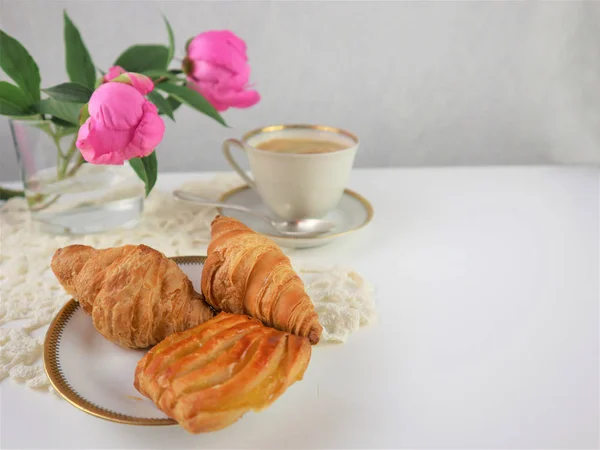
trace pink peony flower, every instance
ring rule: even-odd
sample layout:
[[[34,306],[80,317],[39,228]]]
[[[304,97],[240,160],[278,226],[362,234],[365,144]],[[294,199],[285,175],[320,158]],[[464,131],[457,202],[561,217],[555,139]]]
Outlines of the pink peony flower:
[[[110,81],[120,75],[127,72],[126,71],[126,70],[120,66],[113,66],[109,68],[108,72],[104,75],[102,79],[102,83],[105,83]]]
[[[154,84],[150,78],[144,75],[132,72],[128,72],[120,66],[112,66],[102,79],[103,84],[111,81],[114,82],[119,82],[131,85],[143,95],[146,95],[154,89]]]
[[[93,93],[88,104],[88,108],[90,116],[79,130],[76,144],[85,160],[90,163],[120,165],[131,158],[148,156],[162,140],[165,129],[164,122],[160,117],[154,104],[148,101],[139,90],[125,83],[111,82],[100,85]]]
[[[260,100],[260,96],[257,91],[248,89],[250,70],[246,53],[246,43],[230,31],[224,31],[212,31],[201,33],[191,40],[187,49],[187,56],[184,61],[184,70],[188,77],[188,86],[201,94],[219,111],[224,111],[230,107],[245,108],[252,106]]]

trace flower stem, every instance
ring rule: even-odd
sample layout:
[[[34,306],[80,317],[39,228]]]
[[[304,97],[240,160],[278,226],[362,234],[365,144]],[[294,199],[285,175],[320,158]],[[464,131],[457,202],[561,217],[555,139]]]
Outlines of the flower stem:
[[[77,135],[76,132],[66,153],[63,153],[61,146],[61,136],[54,132],[47,132],[51,137],[56,147],[57,155],[57,181],[73,176],[83,164],[85,162],[81,154],[76,147]],[[26,197],[32,211],[39,211],[47,208],[59,200],[61,194],[55,195],[48,200],[49,195],[43,194],[36,194],[38,195]],[[75,156],[77,158],[76,162],[69,169],[69,166]]]
[[[76,145],[77,135],[75,135],[68,149],[66,154],[62,156],[60,163],[58,167],[58,179],[61,180],[67,176],[71,175],[75,173],[77,169],[81,164],[79,164],[74,167],[67,173],[68,166],[76,151],[77,150]],[[59,153],[61,153],[60,150],[59,148]]]
[[[85,161],[82,156],[81,153],[77,153],[77,160],[75,164],[67,173],[67,177],[73,176]]]

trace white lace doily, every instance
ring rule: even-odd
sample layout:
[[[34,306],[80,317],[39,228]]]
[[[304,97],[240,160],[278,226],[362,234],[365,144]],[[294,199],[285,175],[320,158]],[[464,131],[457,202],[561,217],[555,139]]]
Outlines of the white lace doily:
[[[49,268],[51,258],[57,248],[76,243],[102,248],[128,244],[146,244],[170,256],[204,254],[210,238],[210,224],[217,211],[213,209],[174,201],[169,193],[154,190],[146,200],[142,221],[136,228],[82,236],[57,236],[41,233],[30,219],[26,203],[22,198],[14,198],[7,202],[0,211],[0,381],[9,377],[34,389],[53,392],[41,364],[44,334],[53,317],[69,298],[64,292]],[[303,267],[296,267],[314,303],[324,330],[321,341],[344,342],[351,333],[375,319],[373,291],[369,283],[352,270],[339,267],[314,269]],[[207,198],[217,199],[221,193],[241,184],[238,175],[222,174],[209,181],[187,183],[181,187]]]

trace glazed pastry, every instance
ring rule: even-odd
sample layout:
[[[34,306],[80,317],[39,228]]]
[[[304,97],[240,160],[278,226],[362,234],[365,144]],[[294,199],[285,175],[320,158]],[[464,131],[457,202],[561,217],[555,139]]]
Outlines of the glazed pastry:
[[[144,348],[154,345],[173,333],[186,330],[212,318],[215,314],[194,289],[192,283],[175,262],[156,250],[144,245],[135,246],[131,245],[100,250],[81,245],[72,245],[56,251],[52,259],[51,268],[64,289],[78,301],[86,313],[92,316],[94,327],[107,339],[125,348]]]
[[[294,271],[288,258],[275,243],[266,237],[257,233],[233,218],[218,216],[212,222],[211,241],[208,247],[208,256],[203,268],[201,283],[202,292],[207,302],[218,310],[240,314],[247,314],[260,320],[267,325],[308,338],[312,345],[319,341],[322,328],[312,302],[305,291],[303,282]]]
[[[183,332],[173,334],[151,349],[139,362],[135,370],[134,386],[143,395],[151,399],[157,407],[191,433],[198,433],[216,431],[231,425],[249,410],[258,411],[267,407],[283,394],[290,385],[302,379],[311,357],[311,346],[308,339],[265,326],[259,321],[244,315],[222,313],[198,326]]]

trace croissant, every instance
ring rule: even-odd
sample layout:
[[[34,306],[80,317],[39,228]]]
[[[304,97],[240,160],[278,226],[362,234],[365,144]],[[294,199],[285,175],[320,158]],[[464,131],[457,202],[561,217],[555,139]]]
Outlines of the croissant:
[[[214,313],[194,289],[190,280],[174,262],[161,253],[144,245],[128,245],[100,250],[85,245],[72,245],[57,250],[52,258],[51,267],[56,277],[66,291],[78,301],[86,313],[92,316],[94,327],[107,339],[125,348],[145,348],[156,344],[172,333],[186,330],[212,318]]]
[[[211,239],[207,251],[208,255],[203,268],[201,282],[202,293],[209,304],[218,310],[240,314],[247,314],[260,320],[267,325],[308,338],[312,345],[318,343],[322,331],[322,327],[312,302],[305,291],[303,282],[294,271],[288,258],[275,243],[266,237],[257,233],[233,218],[218,216],[213,220],[211,227]]]
[[[311,346],[308,339],[267,327],[257,320],[244,315],[231,314],[222,312],[210,320],[189,330],[171,335],[150,350],[138,363],[135,371],[134,386],[141,394],[151,399],[157,407],[191,433],[211,432],[227,427],[236,421],[249,410],[258,411],[267,407],[283,394],[293,383],[302,379],[311,357]]]

